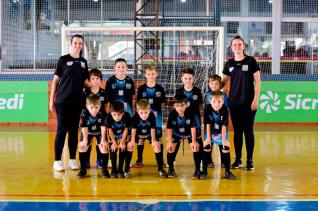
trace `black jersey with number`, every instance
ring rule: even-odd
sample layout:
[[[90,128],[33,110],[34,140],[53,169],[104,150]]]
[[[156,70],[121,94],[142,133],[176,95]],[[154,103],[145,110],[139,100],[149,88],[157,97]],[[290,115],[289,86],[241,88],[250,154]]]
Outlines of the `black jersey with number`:
[[[204,111],[204,124],[210,124],[211,126],[211,133],[221,134],[222,132],[222,126],[227,126],[228,124],[228,110],[226,106],[224,104],[218,112],[214,110],[210,104],[208,105],[207,105]]]
[[[162,102],[163,104],[166,100],[165,92],[163,87],[161,85],[157,84],[153,87],[148,87],[145,83],[138,88],[137,95],[137,101],[139,101],[141,99],[145,99],[149,100],[150,106],[151,106],[151,110],[154,114],[156,118],[156,127],[158,128],[162,128],[162,123],[163,119],[162,114]]]
[[[61,56],[58,61],[57,67],[54,73],[56,75],[60,78],[57,88],[56,94],[56,98],[55,103],[72,103],[76,102],[81,103],[83,98],[82,92],[83,90],[85,80],[88,79],[88,68],[87,61],[83,57],[75,58],[71,57],[69,53],[68,55]]]
[[[95,95],[100,98],[101,102],[101,111],[107,112],[105,110],[105,104],[107,104],[107,98],[106,91],[104,89],[100,88],[99,87],[99,91],[95,94],[90,90],[92,89],[85,89],[83,93],[85,97],[85,100],[88,96],[92,96]],[[85,108],[85,104],[84,102],[84,106]]]
[[[254,96],[254,78],[253,74],[260,70],[259,66],[255,59],[250,56],[246,56],[243,60],[239,61],[235,61],[234,58],[228,60],[224,67],[223,74],[231,77],[230,84],[229,105],[249,105],[252,103]]]
[[[106,87],[106,91],[108,98],[109,103],[116,102],[120,102],[124,103],[125,111],[129,113],[132,118],[133,115],[133,105],[132,107],[133,96],[135,93],[135,89],[133,80],[130,77],[126,76],[126,78],[122,80],[117,79],[114,75],[107,80]]]
[[[92,117],[87,109],[86,109],[82,111],[80,118],[80,127],[88,127],[88,133],[90,134],[97,135],[101,133],[101,127],[104,126],[106,116],[104,112],[100,112],[94,117]]]
[[[180,117],[175,109],[174,109],[169,113],[167,123],[167,129],[172,129],[172,134],[173,138],[177,138],[179,139],[186,138],[190,138],[191,136],[191,128],[196,128],[196,125],[193,113],[192,113],[191,109],[187,108],[183,117]]]
[[[155,129],[156,127],[156,123],[155,116],[151,111],[147,119],[146,120],[142,120],[138,114],[139,113],[135,113],[133,117],[132,124],[132,128],[135,129],[136,129],[136,136],[137,138],[146,139],[151,137],[151,129]]]
[[[122,119],[120,121],[116,122],[113,118],[111,114],[108,114],[106,120],[106,126],[108,129],[112,129],[112,131],[114,134],[115,139],[121,139],[125,129],[126,128],[130,129],[131,127],[131,118],[129,114],[130,113],[125,112],[123,115]]]

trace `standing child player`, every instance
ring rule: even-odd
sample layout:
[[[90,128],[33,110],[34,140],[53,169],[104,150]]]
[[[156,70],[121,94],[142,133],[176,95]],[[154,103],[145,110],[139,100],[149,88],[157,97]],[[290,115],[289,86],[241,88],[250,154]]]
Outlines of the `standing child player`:
[[[219,91],[220,91],[221,87],[221,82],[222,78],[219,75],[215,74],[211,74],[213,75],[209,76],[208,83],[209,89],[205,96],[205,108],[210,104],[211,96],[212,96],[212,92]],[[207,157],[208,167],[213,167],[212,154],[213,143],[211,143],[211,150],[210,156]],[[223,92],[224,105],[227,109],[228,107],[228,99],[226,94],[224,93]],[[204,139],[205,141],[207,137],[206,134],[206,127],[205,129]]]
[[[88,150],[92,143],[92,139],[95,137],[97,141],[97,145],[101,153],[102,169],[102,173],[103,177],[108,178],[110,177],[107,167],[109,154],[108,153],[108,145],[106,136],[105,117],[106,119],[105,112],[100,112],[101,105],[101,101],[99,97],[95,95],[91,95],[86,98],[86,109],[82,113],[80,118],[81,136],[81,141],[79,145],[79,156],[81,165],[79,173],[77,174],[78,178],[84,178],[87,173],[87,168],[86,164],[88,160],[89,156]]]
[[[189,110],[193,113],[196,125],[196,131],[197,143],[198,141],[200,147],[198,153],[194,153],[196,157],[194,161],[199,163],[195,165],[200,165],[201,161],[203,161],[204,166],[207,161],[203,160],[203,153],[202,155],[203,148],[203,144],[201,136],[201,116],[200,112],[202,107],[203,101],[202,94],[200,89],[194,86],[195,74],[194,69],[190,68],[186,68],[181,71],[181,80],[183,84],[183,86],[176,91],[176,95],[183,95],[187,98]],[[200,172],[197,172],[198,175]],[[200,177],[199,175],[197,176]]]
[[[227,179],[235,180],[236,176],[231,173],[230,168],[230,144],[228,138],[227,128],[228,122],[228,109],[224,105],[223,92],[217,91],[212,93],[210,101],[210,104],[206,106],[204,116],[204,122],[206,127],[207,135],[207,139],[204,141],[204,154],[210,154],[205,151],[211,149],[211,143],[218,145],[220,151],[222,164],[223,162],[225,166],[225,173],[224,178]],[[205,169],[202,171],[206,171],[206,166]]]
[[[131,118],[128,112],[125,112],[123,103],[119,102],[113,102],[110,107],[110,114],[107,115],[106,124],[110,140],[110,156],[112,164],[112,168],[111,175],[112,178],[121,178],[130,176],[129,171],[130,162],[132,157],[132,152],[126,156],[127,152],[127,145],[129,132],[131,125]],[[119,149],[119,163],[117,168],[117,149]],[[122,169],[125,162],[125,170]]]
[[[156,65],[147,65],[144,69],[144,75],[146,79],[146,83],[142,85],[138,88],[137,95],[137,102],[141,99],[146,99],[149,101],[151,110],[156,118],[156,140],[159,141],[161,149],[160,152],[163,160],[163,153],[162,130],[163,119],[162,108],[162,104],[166,102],[165,92],[163,87],[156,82],[158,75],[158,71]],[[142,158],[144,148],[144,144],[143,140],[139,140],[137,147],[138,156],[135,166],[143,166],[143,156]],[[162,163],[164,163],[163,161],[162,159]]]
[[[108,102],[111,103],[116,102],[120,102],[124,104],[125,111],[129,113],[132,118],[133,114],[133,105],[132,107],[133,96],[135,93],[135,88],[133,80],[128,76],[127,75],[128,66],[126,60],[122,58],[119,58],[115,60],[115,64],[114,68],[115,72],[115,75],[111,77],[107,80],[106,87],[106,91],[108,98]]]
[[[168,138],[167,147],[167,161],[169,166],[168,177],[175,177],[176,175],[174,167],[174,162],[181,142],[187,139],[190,144],[194,159],[195,167],[195,171],[192,178],[200,178],[200,156],[198,156],[199,152],[199,143],[197,142],[196,131],[196,125],[192,111],[188,108],[187,104],[188,102],[184,95],[176,95],[174,101],[175,101],[174,105],[174,109],[169,113],[167,124],[167,140]]]
[[[137,143],[137,144],[141,141],[144,143],[145,140],[149,140],[155,153],[156,161],[157,161],[158,173],[160,177],[167,177],[167,173],[163,170],[163,160],[161,151],[161,147],[160,143],[156,138],[156,123],[155,116],[152,111],[151,113],[150,105],[149,101],[144,99],[137,101],[136,108],[136,112],[133,117],[132,126],[132,131],[131,144]]]
[[[89,80],[91,84],[91,87],[84,90],[84,95],[86,99],[88,96],[92,96],[94,95],[100,98],[101,104],[101,106],[100,111],[106,113],[107,98],[105,90],[101,88],[102,80],[102,72],[98,69],[94,68],[89,71]],[[102,168],[101,161],[101,154],[99,148],[100,147],[96,145],[96,150],[97,156],[96,165],[98,168]],[[90,166],[90,158],[91,146],[90,146],[87,153],[88,153],[87,168],[91,167]]]

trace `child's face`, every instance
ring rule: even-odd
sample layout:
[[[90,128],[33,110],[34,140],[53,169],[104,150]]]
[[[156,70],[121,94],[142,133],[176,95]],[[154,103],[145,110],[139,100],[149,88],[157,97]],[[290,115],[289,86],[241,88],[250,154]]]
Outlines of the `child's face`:
[[[117,122],[121,121],[124,113],[116,112],[111,112],[111,114],[114,120]]]
[[[155,82],[158,75],[157,71],[153,69],[148,69],[146,70],[144,75],[148,82]]]
[[[102,105],[98,104],[88,103],[90,104],[86,104],[86,107],[91,115],[91,116],[95,117],[100,110],[101,106]]]
[[[194,78],[195,77],[191,74],[186,74],[188,73],[184,74],[183,74],[181,78],[183,85],[189,87],[193,86]]]
[[[101,85],[101,81],[100,77],[93,75],[91,75],[89,81],[90,79],[91,87],[100,87]]]
[[[148,119],[150,112],[150,110],[148,109],[137,109],[137,112],[141,119],[144,121]]]
[[[221,86],[220,82],[217,80],[209,80],[209,86],[212,91],[219,91]]]
[[[223,97],[221,96],[212,96],[210,102],[212,107],[215,111],[219,111],[221,108],[223,104]]]
[[[177,111],[178,115],[184,115],[185,111],[187,107],[187,104],[183,102],[184,103],[175,103],[174,106],[175,110]]]
[[[126,75],[126,73],[128,69],[127,64],[124,62],[117,62],[114,67],[115,73],[117,75],[122,76]]]

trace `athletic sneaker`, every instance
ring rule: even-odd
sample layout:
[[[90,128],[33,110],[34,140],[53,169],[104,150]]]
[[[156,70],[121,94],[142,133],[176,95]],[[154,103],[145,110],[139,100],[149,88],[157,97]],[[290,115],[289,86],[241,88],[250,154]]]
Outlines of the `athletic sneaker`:
[[[232,180],[236,180],[237,178],[230,170],[229,172],[225,172],[225,174],[223,178],[226,179]]]
[[[53,166],[54,170],[59,171],[64,171],[65,169],[61,160],[57,161],[54,161],[54,162]]]
[[[110,178],[110,173],[109,175],[108,169],[102,169],[102,174],[103,178]]]
[[[96,167],[100,169],[102,168],[102,161],[101,160],[97,160],[96,163]]]
[[[135,164],[133,165],[136,167],[143,167],[144,166],[142,162],[142,160],[137,160]]]
[[[80,169],[80,170],[77,175],[78,180],[79,179],[81,179],[85,178],[86,174],[87,174],[87,170],[85,169]]]
[[[70,159],[69,162],[69,168],[72,170],[78,170],[79,169],[79,165],[78,165],[76,160],[74,159]]]
[[[125,178],[130,178],[131,176],[132,175],[128,172],[125,172],[124,175]]]
[[[123,172],[119,172],[117,175],[117,178],[124,178],[124,173]]]
[[[117,178],[117,173],[112,171],[110,175],[111,178]]]
[[[172,178],[177,176],[175,170],[174,169],[170,169],[169,167],[168,173],[168,177],[171,178]]]
[[[254,170],[253,160],[252,162],[252,160],[248,160],[246,164],[246,170],[250,171],[253,170]]]
[[[159,170],[158,173],[161,178],[167,178],[168,176],[168,175],[165,170],[161,169],[163,170]]]
[[[208,164],[208,168],[213,168],[214,167],[214,163],[212,162]]]
[[[200,179],[206,179],[208,176],[208,172],[206,171],[202,171],[200,175]]]
[[[241,160],[237,160],[237,158],[233,164],[232,164],[231,168],[233,169],[237,169],[242,167],[242,161]]]
[[[193,179],[200,179],[200,177],[201,171],[199,170],[195,170],[194,174],[192,176]]]

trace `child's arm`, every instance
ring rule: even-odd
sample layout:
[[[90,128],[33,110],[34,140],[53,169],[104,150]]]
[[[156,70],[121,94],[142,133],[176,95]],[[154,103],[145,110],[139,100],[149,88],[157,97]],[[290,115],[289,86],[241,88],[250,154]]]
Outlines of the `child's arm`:
[[[100,148],[103,149],[100,151],[105,151],[103,152],[108,153],[108,145],[106,136],[107,132],[107,128],[105,126],[101,126],[101,137],[102,135],[101,140]]]
[[[123,151],[126,147],[126,144],[128,132],[128,128],[126,127],[124,130],[122,137],[122,139],[120,141],[120,146],[119,146]]]
[[[128,146],[127,146],[129,151],[132,151],[135,145],[135,140],[136,132],[136,128],[132,128],[131,135],[131,140],[128,144]]]
[[[173,145],[172,133],[172,129],[171,128],[167,128],[166,133],[167,131],[167,151],[171,153],[172,153]]]
[[[82,152],[86,152],[88,148],[87,146],[88,142],[88,127],[82,127],[81,130],[83,138],[83,141],[80,142],[79,147],[79,151]]]
[[[110,139],[112,143],[111,148],[112,151],[115,152],[118,146],[117,147],[117,143],[115,139],[114,134],[111,128],[109,128],[108,131]]]
[[[191,130],[191,136],[192,140],[191,147],[193,151],[193,152],[197,152],[199,149],[199,145],[196,140],[196,127],[192,127]]]
[[[54,112],[55,110],[55,104],[54,106],[55,100],[55,96],[58,83],[59,83],[60,77],[56,75],[54,75],[53,80],[51,86],[50,99],[49,104],[49,108],[51,112]]]

